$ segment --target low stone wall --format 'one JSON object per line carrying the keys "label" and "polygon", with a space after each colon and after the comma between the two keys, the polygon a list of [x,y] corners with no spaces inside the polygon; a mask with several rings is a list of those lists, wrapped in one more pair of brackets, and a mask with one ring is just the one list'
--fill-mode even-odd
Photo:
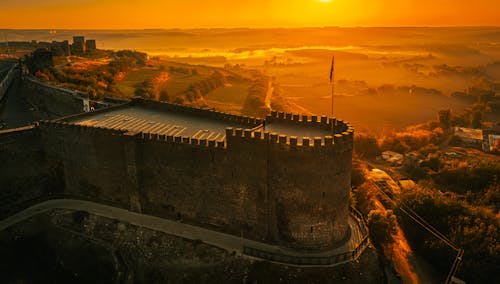
{"label": "low stone wall", "polygon": [[25,76],[23,79],[23,83],[27,90],[27,99],[37,110],[35,119],[53,119],[74,114],[82,113],[84,110],[84,99],[86,99],[81,93],[74,90],[58,86],[56,86],[43,82],[32,76]]}
{"label": "low stone wall", "polygon": [[19,65],[17,62],[7,73],[6,75],[0,83],[0,102],[4,97],[11,84],[17,75],[18,77],[19,75]]}

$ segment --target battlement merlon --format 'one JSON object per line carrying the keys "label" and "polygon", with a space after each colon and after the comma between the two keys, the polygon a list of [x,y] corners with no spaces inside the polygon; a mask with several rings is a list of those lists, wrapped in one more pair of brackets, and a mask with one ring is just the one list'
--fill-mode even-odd
{"label": "battlement merlon", "polygon": [[340,134],[348,130],[352,126],[342,120],[337,120],[336,118],[332,117],[312,115],[311,116],[294,113],[287,113],[275,111],[271,111],[271,114],[266,116],[265,123],[269,125],[273,123],[283,123],[292,126],[299,126],[316,128],[324,130],[329,131],[331,135]]}
{"label": "battlement merlon", "polygon": [[[113,135],[123,135],[131,130],[124,123],[114,128],[98,127],[75,122],[75,118],[82,118],[91,119],[94,114],[106,115],[110,111],[118,112],[134,106],[139,106],[149,109],[164,111],[168,113],[183,113],[191,116],[211,119],[221,122],[228,122],[229,127],[222,131],[221,136],[211,138],[207,136],[199,137],[189,135],[175,134],[169,135],[141,129],[135,130],[139,134],[134,137],[145,142],[174,143],[201,147],[220,148],[218,149],[240,147],[246,145],[265,144],[282,149],[300,149],[304,150],[327,149],[342,151],[352,149],[354,129],[349,123],[333,118],[303,115],[273,111],[264,124],[262,119],[219,112],[211,109],[200,109],[176,104],[150,101],[135,98],[130,102],[108,109],[104,109],[94,112],[71,116],[53,121],[41,121],[38,125],[42,128],[71,128],[80,133],[97,133]],[[242,127],[233,127],[237,125]]]}
{"label": "battlement merlon", "polygon": [[230,127],[226,128],[226,144],[227,148],[239,147],[246,144],[251,144],[253,143],[274,145],[283,147],[287,149],[301,149],[305,150],[324,149],[340,150],[348,148],[352,148],[354,129],[351,127],[346,125],[347,129],[341,133],[333,135],[327,135],[320,137],[315,137],[311,139],[310,137],[304,137],[290,136],[274,132],[265,131],[261,129],[250,129],[234,128]]}

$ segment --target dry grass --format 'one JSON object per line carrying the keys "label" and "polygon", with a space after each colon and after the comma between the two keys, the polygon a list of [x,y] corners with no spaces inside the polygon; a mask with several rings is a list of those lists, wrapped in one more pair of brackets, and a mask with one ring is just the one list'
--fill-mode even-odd
{"label": "dry grass", "polygon": [[108,65],[111,61],[111,59],[103,58],[101,59],[97,59],[93,60],[87,59],[74,62],[71,63],[71,68],[75,70],[82,71],[91,70],[96,68],[102,66]]}

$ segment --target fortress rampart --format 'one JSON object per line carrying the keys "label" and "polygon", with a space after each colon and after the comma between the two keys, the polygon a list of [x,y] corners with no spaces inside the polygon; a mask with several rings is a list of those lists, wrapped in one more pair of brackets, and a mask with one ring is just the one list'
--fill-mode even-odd
{"label": "fortress rampart", "polygon": [[17,75],[18,77],[19,69],[19,63],[15,63],[9,70],[5,76],[0,82],[0,101],[1,101],[7,92],[8,89],[15,78]]}
{"label": "fortress rampart", "polygon": [[[135,211],[194,224],[248,238],[300,249],[324,249],[334,247],[349,236],[348,216],[353,130],[349,124],[332,118],[297,115],[273,112],[266,120],[225,114],[211,110],[203,110],[172,104],[134,100],[127,104],[107,110],[66,117],[53,121],[41,121],[29,131],[37,142],[25,146],[40,149],[42,169],[59,173],[53,183],[60,185],[61,193],[68,196],[97,201]],[[118,119],[110,118],[107,127],[86,125],[75,120],[96,121],[96,115],[111,117],[130,108],[139,108],[143,112],[178,114],[212,120],[232,126],[221,130],[225,138],[198,138],[194,135],[167,134],[157,131],[162,125],[151,124],[150,131],[133,131],[134,122],[127,124]],[[297,129],[319,129],[323,136],[303,137],[281,134],[281,126]],[[49,194],[44,190],[38,194]],[[5,135],[0,132],[0,140]]]}
{"label": "fortress rampart", "polygon": [[36,78],[28,75],[22,77],[24,85],[31,90],[28,94],[27,98],[30,103],[38,108],[38,119],[52,119],[73,114],[82,113],[84,108],[84,99],[88,99],[85,94],[65,87],[55,86],[39,80]]}

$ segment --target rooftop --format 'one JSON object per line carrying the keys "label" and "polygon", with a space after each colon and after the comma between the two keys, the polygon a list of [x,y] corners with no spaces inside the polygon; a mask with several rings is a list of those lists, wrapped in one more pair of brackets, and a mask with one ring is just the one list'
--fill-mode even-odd
{"label": "rooftop", "polygon": [[200,110],[187,107],[178,107],[180,111],[172,109],[158,108],[158,105],[169,106],[169,104],[153,103],[146,102],[137,104],[130,103],[123,106],[90,113],[80,114],[64,120],[72,124],[138,132],[150,133],[159,135],[188,137],[196,139],[203,139],[221,141],[225,141],[226,127],[249,129],[260,129],[267,131],[289,136],[297,136],[301,142],[302,137],[323,137],[332,134],[324,129],[299,125],[291,125],[278,121],[266,123],[265,130],[261,120],[255,119],[246,120],[242,117],[205,110]]}
{"label": "rooftop", "polygon": [[225,137],[225,127],[240,127],[245,128],[249,127],[242,124],[214,120],[192,115],[187,113],[171,112],[152,109],[145,106],[138,105],[101,112],[97,112],[87,116],[76,117],[68,122],[80,125],[106,128],[120,130],[124,130],[141,132],[172,136],[180,136],[201,139],[224,141]]}
{"label": "rooftop", "polygon": [[481,129],[476,129],[460,127],[455,127],[454,129],[454,133],[459,136],[463,138],[474,140],[483,140],[483,133]]}

